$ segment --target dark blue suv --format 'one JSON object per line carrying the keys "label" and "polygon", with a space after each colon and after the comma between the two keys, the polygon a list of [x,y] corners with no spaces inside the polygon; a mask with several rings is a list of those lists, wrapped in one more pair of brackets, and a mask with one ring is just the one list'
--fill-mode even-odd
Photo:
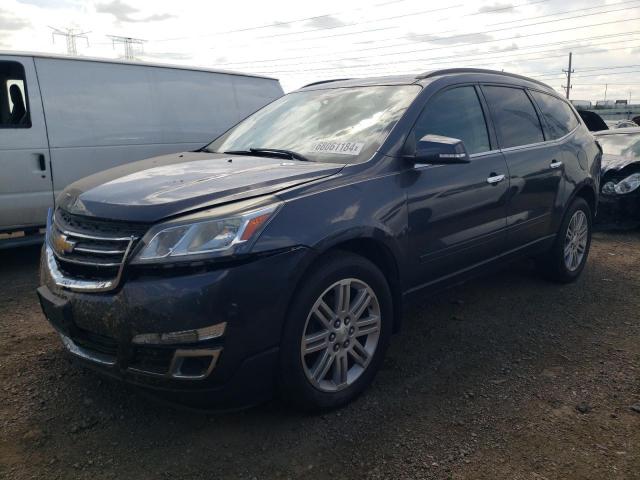
{"label": "dark blue suv", "polygon": [[201,150],[149,159],[88,177],[64,190],[50,215],[42,260],[42,286],[37,290],[45,313],[73,357],[112,376],[177,401],[203,406],[256,404],[278,390],[285,399],[304,409],[330,408],[349,402],[369,384],[380,366],[392,333],[400,330],[402,306],[411,294],[429,294],[518,256],[533,256],[551,279],[567,283],[579,277],[588,257],[592,220],[598,201],[601,150],[571,105],[545,84],[513,74],[473,69],[451,69],[410,76],[318,82],[284,96],[245,119]]}

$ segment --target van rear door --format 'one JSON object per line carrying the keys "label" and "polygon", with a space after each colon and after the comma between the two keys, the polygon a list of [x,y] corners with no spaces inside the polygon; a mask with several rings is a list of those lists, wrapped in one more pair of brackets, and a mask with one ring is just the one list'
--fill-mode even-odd
{"label": "van rear door", "polygon": [[45,224],[47,210],[53,203],[53,197],[47,134],[39,88],[33,58],[2,55],[0,59],[0,232],[28,230]]}

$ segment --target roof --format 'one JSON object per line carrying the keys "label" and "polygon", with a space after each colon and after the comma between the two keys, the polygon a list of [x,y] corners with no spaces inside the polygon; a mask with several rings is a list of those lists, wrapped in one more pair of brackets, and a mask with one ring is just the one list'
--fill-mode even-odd
{"label": "roof", "polygon": [[415,75],[407,75],[345,79],[325,80],[312,83],[301,87],[301,89],[339,88],[344,87],[375,85],[423,84],[422,85],[439,77],[450,75],[467,74],[473,74],[499,76],[525,81],[542,87],[545,89],[555,93],[554,89],[543,82],[524,76],[507,72],[493,70],[473,68],[454,68],[430,71]]}
{"label": "roof", "polygon": [[16,56],[68,60],[106,63],[127,65],[153,67],[165,68],[223,74],[230,75],[278,80],[277,78],[254,74],[227,70],[213,69],[202,67],[183,65],[168,64],[138,61],[94,57],[76,56],[50,53],[36,52],[10,51],[0,50],[0,56]]}

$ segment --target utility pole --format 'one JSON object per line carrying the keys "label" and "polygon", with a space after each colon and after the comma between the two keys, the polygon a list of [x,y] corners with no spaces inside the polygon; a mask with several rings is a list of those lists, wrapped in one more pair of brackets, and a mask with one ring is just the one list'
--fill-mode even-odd
{"label": "utility pole", "polygon": [[604,100],[606,101],[607,97],[608,84],[605,84]]}
{"label": "utility pole", "polygon": [[574,71],[572,68],[572,52],[570,52],[569,55],[568,69],[567,70],[563,70],[563,72],[567,74],[567,85],[562,87],[566,88],[566,98],[569,99],[570,97],[570,89],[572,88],[571,81],[571,75]]}
{"label": "utility pole", "polygon": [[59,29],[55,27],[48,27],[52,29],[52,39],[54,44],[56,35],[61,36],[66,38],[67,53],[70,55],[78,55],[77,50],[77,45],[76,41],[79,37],[85,40],[88,47],[89,43],[87,35],[90,31],[84,32],[80,32],[73,28]]}
{"label": "utility pole", "polygon": [[127,60],[136,60],[135,53],[135,47],[133,46],[139,45],[142,51],[142,46],[147,40],[135,38],[123,36],[108,35],[112,40],[112,44],[115,48],[115,44],[124,44],[124,58]]}

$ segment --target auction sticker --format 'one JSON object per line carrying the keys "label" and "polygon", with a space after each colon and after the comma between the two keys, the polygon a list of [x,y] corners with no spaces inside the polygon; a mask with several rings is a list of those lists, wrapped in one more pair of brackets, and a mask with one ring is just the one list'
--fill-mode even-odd
{"label": "auction sticker", "polygon": [[358,142],[333,142],[326,141],[313,144],[311,151],[317,153],[339,154],[356,156],[360,154],[364,146],[364,143]]}

